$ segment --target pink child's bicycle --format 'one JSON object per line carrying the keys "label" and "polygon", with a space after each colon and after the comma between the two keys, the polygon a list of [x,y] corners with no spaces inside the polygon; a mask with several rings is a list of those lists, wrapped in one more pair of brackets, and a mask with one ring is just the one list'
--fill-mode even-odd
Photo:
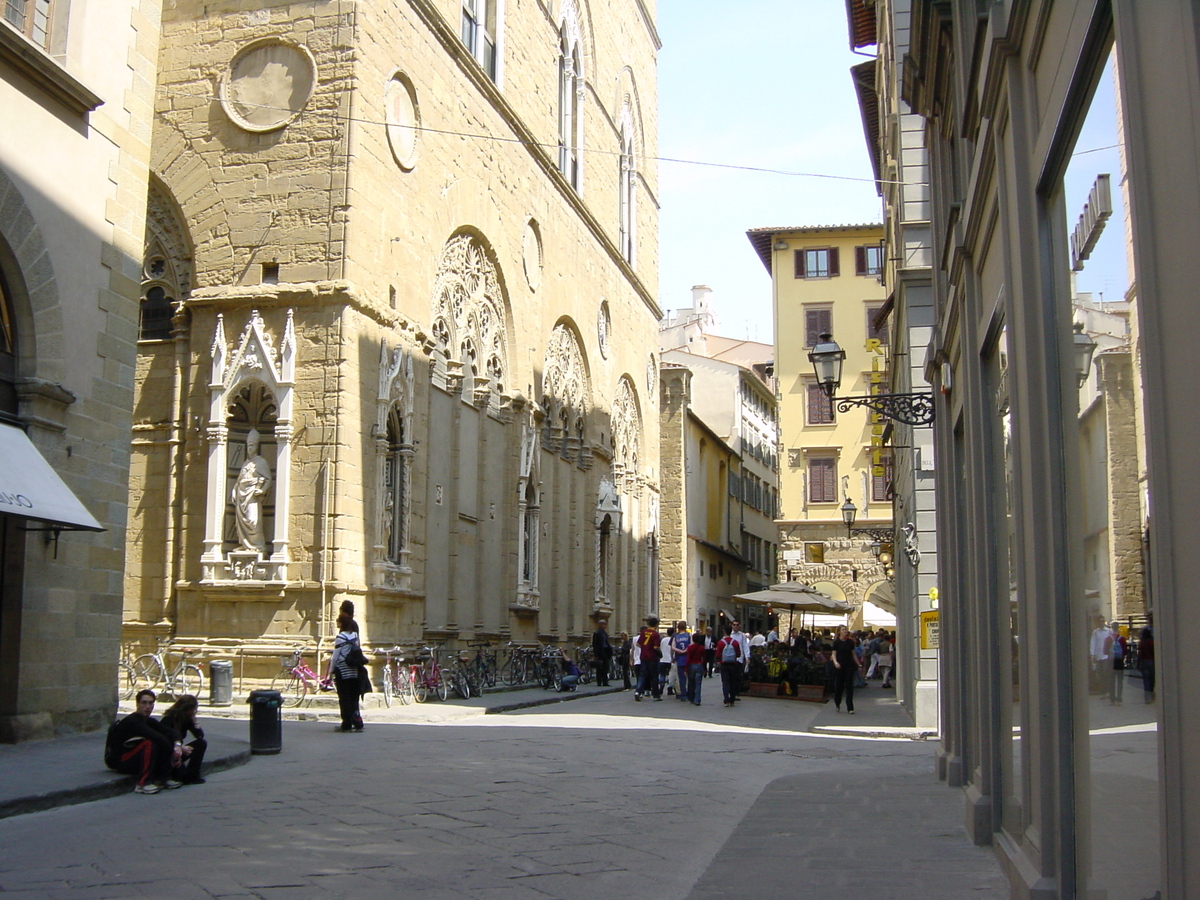
{"label": "pink child's bicycle", "polygon": [[310,694],[332,690],[332,683],[327,679],[321,679],[302,659],[302,651],[298,648],[290,656],[281,658],[281,670],[273,679],[271,689],[281,692],[284,707],[296,707],[308,702]]}

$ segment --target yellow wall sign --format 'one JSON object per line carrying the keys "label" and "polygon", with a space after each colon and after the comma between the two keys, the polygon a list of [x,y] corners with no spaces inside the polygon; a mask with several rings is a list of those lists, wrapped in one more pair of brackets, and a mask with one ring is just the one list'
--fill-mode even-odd
{"label": "yellow wall sign", "polygon": [[921,627],[921,649],[940,649],[940,632],[939,611],[935,610],[920,613]]}

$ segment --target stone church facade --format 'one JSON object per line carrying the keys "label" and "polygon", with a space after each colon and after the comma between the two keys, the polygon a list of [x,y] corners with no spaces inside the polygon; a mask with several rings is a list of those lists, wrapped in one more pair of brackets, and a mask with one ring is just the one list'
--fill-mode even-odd
{"label": "stone church facade", "polygon": [[583,641],[601,616],[628,630],[653,606],[658,523],[657,324],[655,33],[652,15],[641,2],[614,10],[582,0],[491,3],[484,0],[339,0],[277,4],[178,0],[163,16],[137,375],[124,636],[138,646],[169,636],[209,658],[242,654],[245,675],[291,645],[326,650],[341,601],[352,600],[369,647],[444,641]]}

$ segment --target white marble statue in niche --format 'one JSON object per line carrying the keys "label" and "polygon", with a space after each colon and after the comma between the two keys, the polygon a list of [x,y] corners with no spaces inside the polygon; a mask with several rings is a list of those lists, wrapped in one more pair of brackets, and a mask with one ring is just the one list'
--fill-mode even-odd
{"label": "white marble statue in niche", "polygon": [[266,555],[266,539],[264,531],[264,510],[265,498],[272,482],[272,475],[269,463],[259,454],[261,437],[253,428],[246,436],[246,460],[238,474],[232,493],[239,543],[243,550],[256,550]]}

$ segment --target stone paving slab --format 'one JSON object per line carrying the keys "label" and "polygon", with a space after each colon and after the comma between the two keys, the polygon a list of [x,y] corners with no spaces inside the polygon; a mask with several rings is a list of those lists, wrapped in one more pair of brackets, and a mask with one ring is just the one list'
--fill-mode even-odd
{"label": "stone paving slab", "polygon": [[[454,898],[458,900],[567,900],[644,895],[650,882],[655,900],[680,900],[712,886],[737,857],[739,899],[835,895],[827,887],[886,900],[871,869],[877,859],[896,871],[896,897],[956,896],[926,892],[926,871],[940,865],[962,886],[983,886],[957,896],[983,896],[999,868],[988,853],[970,845],[961,827],[961,793],[939,785],[932,775],[932,747],[906,738],[866,739],[810,732],[825,710],[812,704],[751,698],[737,704],[638,703],[618,692],[493,715],[477,713],[440,719],[390,720],[391,710],[366,709],[366,732],[343,735],[327,721],[283,721],[283,754],[259,757],[200,786],[146,797],[127,796],[0,820],[0,891],[18,898],[320,898]],[[205,730],[238,738],[249,732],[245,720],[205,720]],[[880,821],[869,798],[894,784],[894,811]],[[19,746],[31,771],[52,743]],[[96,770],[101,737],[81,753],[78,768]],[[62,757],[53,767],[61,780],[71,762]]]}
{"label": "stone paving slab", "polygon": [[[935,781],[932,746],[899,734],[872,739],[813,730],[829,716],[827,706],[754,697],[724,709],[716,696],[701,708],[677,702],[639,703],[619,691],[497,714],[444,715],[393,720],[391,710],[367,709],[363,734],[342,734],[326,721],[284,721],[283,752],[222,773],[203,786],[146,797],[130,795],[0,820],[0,892],[18,898],[344,898],[441,897],[470,900],[567,900],[645,895],[648,883],[656,900],[707,900],[718,892],[744,900],[854,892],[880,900],[896,898],[1005,897],[1004,881],[990,852],[971,845],[962,827],[962,794]],[[15,769],[68,781],[77,772],[96,772],[102,736],[83,739],[0,748],[0,800],[20,782],[8,774]],[[862,705],[858,724],[881,731],[892,727],[896,708],[883,697]],[[205,720],[206,732],[239,741],[249,733],[245,720]],[[879,866],[891,880],[881,888]]]}
{"label": "stone paving slab", "polygon": [[977,897],[998,900],[1009,896],[1008,886],[990,849],[972,846],[961,823],[962,795],[937,783],[930,773],[883,774],[869,770],[842,770],[833,779],[824,774],[799,774],[777,779],[765,788],[688,896],[686,900],[727,900],[730,896],[751,897],[866,895],[875,900],[964,900]]}

